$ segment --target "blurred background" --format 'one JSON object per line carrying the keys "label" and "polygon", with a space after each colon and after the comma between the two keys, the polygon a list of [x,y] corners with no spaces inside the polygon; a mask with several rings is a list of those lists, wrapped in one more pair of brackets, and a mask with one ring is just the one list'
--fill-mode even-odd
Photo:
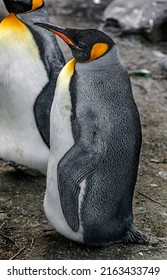
{"label": "blurred background", "polygon": [[[141,118],[143,137],[143,141],[140,160],[140,164],[133,205],[134,213],[134,221],[137,226],[150,237],[150,245],[127,245],[121,244],[93,250],[70,241],[61,236],[52,229],[44,214],[43,207],[43,198],[46,185],[44,177],[33,178],[4,166],[0,160],[0,259],[7,259],[132,259],[167,259],[167,132],[167,1],[159,0],[89,0],[85,1],[79,0],[46,0],[50,21],[59,25],[80,28],[99,28],[115,39],[118,46],[122,62],[130,74],[134,97],[138,106]],[[58,39],[67,61],[72,57],[69,48],[62,41]],[[0,0],[0,20],[4,17],[6,13],[2,0]]]}

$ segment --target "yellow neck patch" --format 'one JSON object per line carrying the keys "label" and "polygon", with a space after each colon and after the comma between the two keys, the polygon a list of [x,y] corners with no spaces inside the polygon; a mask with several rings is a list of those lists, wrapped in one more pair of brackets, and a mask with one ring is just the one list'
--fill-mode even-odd
{"label": "yellow neck patch", "polygon": [[104,43],[98,43],[94,44],[91,51],[91,55],[89,61],[95,60],[96,59],[100,57],[108,51],[109,47],[109,45]]}
{"label": "yellow neck patch", "polygon": [[71,60],[67,63],[65,67],[66,67],[67,73],[67,75],[72,76],[73,73],[75,68],[76,61],[77,60],[73,59]]}
{"label": "yellow neck patch", "polygon": [[73,59],[69,61],[63,68],[60,73],[58,79],[58,83],[61,79],[61,83],[63,87],[66,83],[68,79],[69,80],[73,74],[74,72],[76,61],[77,60]]}
{"label": "yellow neck patch", "polygon": [[40,8],[43,4],[44,3],[43,0],[32,0],[32,9],[28,12],[31,12],[37,9],[38,8]]}
{"label": "yellow neck patch", "polygon": [[76,60],[74,59],[72,59],[64,66],[59,75],[57,80],[56,89],[57,94],[61,95],[61,97],[63,101],[63,112],[64,116],[68,116],[68,118],[71,114],[71,106],[72,108],[71,102],[71,98],[69,90],[70,81],[75,69]]}
{"label": "yellow neck patch", "polygon": [[16,15],[12,13],[10,13],[0,24],[0,49],[2,50],[6,50],[6,52],[12,53],[13,51],[13,55],[18,55],[19,57],[21,53],[25,55],[25,54],[29,56],[33,57],[34,61],[36,59],[40,60],[39,52],[38,48],[34,39],[30,31],[27,27],[22,21],[18,19]]}
{"label": "yellow neck patch", "polygon": [[14,13],[10,13],[7,17],[4,18],[0,24],[0,32],[6,32],[6,31],[11,29],[16,31],[23,32],[25,31],[26,27],[16,16]]}

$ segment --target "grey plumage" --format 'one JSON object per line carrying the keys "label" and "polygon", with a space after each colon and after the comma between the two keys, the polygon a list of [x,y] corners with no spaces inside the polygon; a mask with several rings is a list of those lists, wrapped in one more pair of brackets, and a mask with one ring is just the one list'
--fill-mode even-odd
{"label": "grey plumage", "polygon": [[[81,219],[84,230],[83,234],[85,244],[93,246],[106,245],[114,242],[123,240],[123,235],[132,228],[132,199],[137,176],[141,143],[141,130],[139,114],[132,94],[130,81],[127,72],[120,63],[116,46],[114,46],[109,52],[97,60],[86,63],[77,63],[75,69],[75,73],[71,81],[70,89],[72,101],[72,107],[75,108],[75,118],[74,119],[77,124],[77,130],[73,124],[73,132],[77,140],[75,145],[62,159],[59,164],[59,187],[61,200],[66,202],[65,214],[66,218],[73,230],[77,231],[79,227],[79,221],[77,225],[73,225],[78,215],[78,209],[73,206],[77,204],[79,189],[79,183],[86,178],[86,185],[80,211]],[[77,193],[75,197],[71,198],[73,193]],[[72,186],[76,188],[74,192]]]}

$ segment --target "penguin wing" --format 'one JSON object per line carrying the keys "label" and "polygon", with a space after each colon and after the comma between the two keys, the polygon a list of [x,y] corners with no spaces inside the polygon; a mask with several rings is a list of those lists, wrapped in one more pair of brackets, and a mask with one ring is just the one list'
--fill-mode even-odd
{"label": "penguin wing", "polygon": [[66,153],[60,161],[58,165],[58,186],[60,197],[61,204],[63,213],[66,220],[71,229],[76,233],[79,229],[79,215],[78,210],[79,202],[80,184],[83,180],[97,168],[104,158],[106,151],[104,143],[101,138],[96,136],[96,140],[94,136],[93,142],[88,142],[81,140],[77,142],[79,143],[74,144],[72,148]]}
{"label": "penguin wing", "polygon": [[44,64],[48,77],[49,81],[39,94],[35,102],[34,107],[34,113],[37,126],[42,137],[44,141],[49,148],[50,145],[50,112],[54,96],[57,78],[61,70],[65,64],[65,60],[57,42],[55,35],[49,32],[50,31],[45,32],[38,26],[33,25],[32,23],[34,20],[32,17],[30,20],[28,16],[28,24],[26,24],[28,28],[32,34],[35,40],[39,50],[41,58]]}
{"label": "penguin wing", "polygon": [[59,73],[51,73],[49,79],[49,81],[40,93],[37,98],[34,105],[34,114],[37,126],[42,138],[48,147],[50,147],[50,113],[53,100],[54,96],[56,82],[58,74]]}

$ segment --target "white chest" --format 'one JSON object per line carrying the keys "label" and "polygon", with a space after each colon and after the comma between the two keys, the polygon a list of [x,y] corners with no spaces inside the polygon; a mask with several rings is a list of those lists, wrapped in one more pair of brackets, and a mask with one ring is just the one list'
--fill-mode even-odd
{"label": "white chest", "polygon": [[57,83],[54,101],[53,101],[50,120],[51,126],[51,144],[50,142],[51,150],[51,155],[54,154],[56,160],[56,164],[59,164],[58,163],[65,153],[71,148],[74,143],[74,141],[72,133],[71,120],[70,121],[71,113],[71,99],[69,89],[69,83],[68,79],[69,78],[65,79],[61,72],[59,76]]}
{"label": "white chest", "polygon": [[27,28],[24,35],[20,36],[18,30],[6,28],[5,30],[0,27],[0,156],[6,160],[12,160],[19,164],[25,165],[31,168],[37,169],[43,173],[45,173],[48,159],[48,149],[42,139],[36,126],[33,109],[34,104],[36,99],[48,81],[47,73],[41,60],[40,59],[39,52],[31,34]]}
{"label": "white chest", "polygon": [[52,225],[56,228],[56,230],[65,236],[73,240],[76,240],[80,242],[83,240],[82,229],[75,233],[71,230],[66,221],[62,212],[59,193],[57,183],[57,166],[60,160],[65,154],[74,144],[74,139],[72,134],[71,119],[70,121],[71,111],[71,99],[69,89],[69,84],[73,71],[69,71],[71,61],[64,67],[59,76],[57,83],[54,101],[53,101],[51,113],[51,136],[50,151],[48,167],[47,176],[47,188],[44,201],[44,206],[45,212]]}

